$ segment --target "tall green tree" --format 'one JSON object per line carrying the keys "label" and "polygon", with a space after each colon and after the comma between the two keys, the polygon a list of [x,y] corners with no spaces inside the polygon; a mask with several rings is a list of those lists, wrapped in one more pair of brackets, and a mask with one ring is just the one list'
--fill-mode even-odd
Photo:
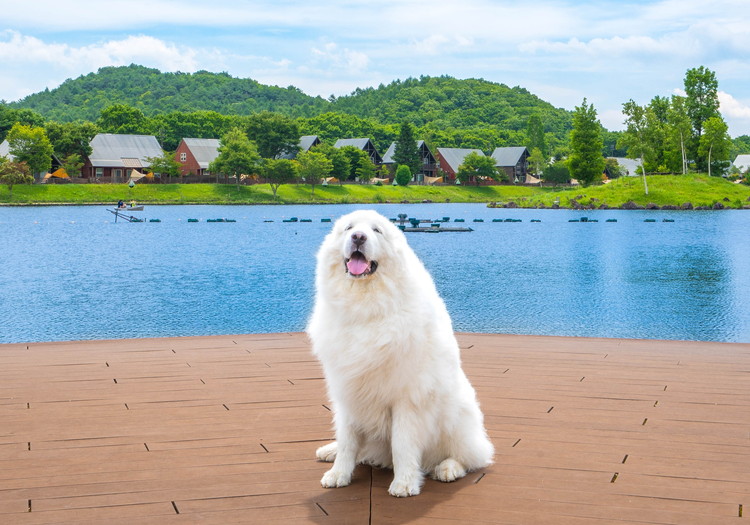
{"label": "tall green tree", "polygon": [[418,173],[421,169],[422,165],[422,160],[414,133],[414,127],[408,122],[403,122],[400,127],[399,135],[395,143],[393,159],[397,164],[407,166],[412,174]]}
{"label": "tall green tree", "polygon": [[141,110],[124,104],[114,104],[102,110],[100,115],[96,123],[103,133],[126,134],[149,134],[152,132],[145,116]]}
{"label": "tall green tree", "polygon": [[72,122],[62,123],[50,121],[44,124],[45,131],[49,139],[53,146],[55,155],[61,159],[73,154],[83,157],[90,155],[92,151],[90,142],[99,131],[96,125],[90,122]]}
{"label": "tall green tree", "polygon": [[328,177],[333,168],[333,163],[324,154],[311,151],[298,153],[296,161],[299,163],[299,176],[307,184],[311,185],[311,195],[314,195],[314,189],[316,184],[320,184],[324,178]]}
{"label": "tall green tree", "polygon": [[568,165],[572,177],[578,180],[581,185],[586,186],[596,181],[600,180],[605,166],[605,161],[602,154],[603,148],[601,133],[601,126],[598,120],[595,108],[587,103],[586,97],[584,98],[581,106],[575,108],[573,119],[573,129],[570,136],[570,154]]}
{"label": "tall green tree", "polygon": [[476,152],[470,152],[465,157],[456,174],[457,179],[463,184],[467,183],[473,179],[478,186],[482,178],[489,178],[493,180],[499,180],[500,175],[495,165],[495,159]]}
{"label": "tall green tree", "polygon": [[43,128],[19,124],[15,124],[8,133],[7,138],[9,145],[9,152],[14,158],[16,162],[23,162],[27,164],[32,174],[45,173],[51,170],[52,158],[54,150]]}
{"label": "tall green tree", "polygon": [[376,167],[372,162],[370,158],[366,153],[362,152],[363,153],[358,160],[356,170],[356,177],[360,183],[367,183],[372,180],[376,173]]}
{"label": "tall green tree", "polygon": [[527,146],[530,152],[535,148],[539,149],[543,156],[547,156],[547,150],[544,127],[541,116],[535,113],[534,115],[530,116],[527,123],[527,129],[528,141]]}
{"label": "tall green tree", "polygon": [[240,178],[242,174],[252,174],[257,170],[259,162],[261,158],[258,153],[256,145],[248,138],[244,131],[238,128],[234,128],[225,134],[220,140],[220,145],[218,149],[218,156],[209,165],[209,171],[218,174],[232,175],[236,177],[238,187]]}
{"label": "tall green tree", "polygon": [[622,142],[628,146],[628,157],[641,160],[640,166],[642,173],[645,194],[648,195],[648,186],[646,177],[645,164],[653,159],[653,145],[648,136],[648,113],[647,108],[636,104],[632,99],[623,104],[623,114],[626,116],[625,123],[627,127],[622,138]]}
{"label": "tall green tree", "polygon": [[300,138],[299,124],[294,120],[282,114],[269,111],[263,111],[247,117],[246,131],[249,139],[256,143],[260,156],[267,159],[275,159],[286,153],[292,154],[297,152]]}
{"label": "tall green tree", "polygon": [[529,166],[529,170],[532,174],[538,178],[541,178],[541,176],[548,163],[547,164],[547,160],[540,149],[536,147],[531,150],[530,155],[527,160]]}
{"label": "tall green tree", "polygon": [[696,161],[697,167],[702,170],[706,169],[705,156],[699,154],[700,138],[703,133],[704,124],[709,118],[719,117],[718,82],[714,72],[703,66],[687,70],[684,82],[684,86],[686,94],[685,108],[693,127],[692,139],[689,143],[689,157]]}
{"label": "tall green tree", "polygon": [[670,101],[670,105],[667,114],[667,121],[668,125],[665,145],[667,149],[665,153],[665,159],[668,167],[674,171],[681,171],[683,175],[687,173],[688,167],[688,156],[687,147],[691,134],[692,125],[685,106],[686,98],[678,95],[673,95]]}
{"label": "tall green tree", "polygon": [[[721,117],[711,117],[704,122],[703,129],[703,133],[700,138],[698,151],[699,155],[706,157],[706,164],[708,167],[708,175],[712,176],[712,164],[720,166],[727,161],[732,144],[727,125]],[[719,175],[723,174],[720,171]]]}
{"label": "tall green tree", "polygon": [[284,184],[289,184],[294,182],[298,179],[299,173],[298,163],[288,159],[266,159],[260,172],[269,184],[273,193],[274,199],[277,199],[277,191],[280,186]]}

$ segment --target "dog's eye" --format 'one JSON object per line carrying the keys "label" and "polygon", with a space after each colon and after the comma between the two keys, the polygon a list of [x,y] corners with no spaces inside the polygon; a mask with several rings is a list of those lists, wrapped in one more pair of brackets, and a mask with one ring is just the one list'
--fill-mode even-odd
{"label": "dog's eye", "polygon": [[348,231],[352,229],[352,225],[349,225],[345,227],[344,231]]}
{"label": "dog's eye", "polygon": [[382,232],[378,227],[374,226],[373,229],[374,232],[380,234],[382,234]]}

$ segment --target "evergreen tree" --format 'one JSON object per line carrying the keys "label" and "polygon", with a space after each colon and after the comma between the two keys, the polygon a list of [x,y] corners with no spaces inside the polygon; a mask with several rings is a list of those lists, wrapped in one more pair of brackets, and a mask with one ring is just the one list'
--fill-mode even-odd
{"label": "evergreen tree", "polygon": [[421,169],[422,165],[422,161],[416,139],[415,139],[413,126],[407,122],[403,122],[400,127],[400,132],[395,144],[393,159],[399,165],[404,165],[408,167],[411,174],[418,173]]}
{"label": "evergreen tree", "polygon": [[603,144],[601,133],[601,126],[597,118],[597,114],[593,105],[588,105],[585,97],[581,106],[575,108],[573,119],[573,129],[570,136],[570,146],[571,152],[568,164],[572,177],[578,180],[581,185],[585,186],[600,180],[605,166],[605,161],[602,154]]}

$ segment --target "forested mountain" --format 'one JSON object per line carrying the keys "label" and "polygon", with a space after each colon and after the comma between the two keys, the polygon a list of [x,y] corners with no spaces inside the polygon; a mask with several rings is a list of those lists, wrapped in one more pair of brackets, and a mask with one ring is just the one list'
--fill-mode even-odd
{"label": "forested mountain", "polygon": [[135,65],[121,67],[104,67],[94,73],[67,80],[57,88],[30,95],[20,101],[9,105],[15,108],[28,108],[42,114],[45,118],[62,122],[81,120],[95,121],[102,110],[114,104],[125,104],[141,110],[146,116],[177,111],[184,112],[207,110],[225,114],[246,115],[265,110],[269,110],[295,117],[314,115],[326,110],[331,104],[320,97],[310,97],[294,87],[283,88],[262,85],[254,80],[235,78],[225,73],[212,73],[204,71],[193,73],[163,73],[156,69]]}
{"label": "forested mountain", "polygon": [[395,81],[377,88],[358,89],[349,95],[328,100],[309,96],[294,87],[282,88],[262,85],[253,80],[234,78],[225,73],[167,73],[137,65],[124,67],[104,67],[97,72],[66,81],[57,88],[34,94],[19,101],[8,104],[8,108],[33,110],[48,120],[67,122],[79,120],[96,122],[103,110],[115,104],[122,104],[138,109],[147,118],[160,120],[158,128],[172,129],[161,121],[165,119],[193,121],[205,112],[229,116],[245,116],[267,110],[298,119],[302,134],[319,134],[323,140],[369,135],[380,148],[386,148],[394,138],[398,124],[407,121],[415,125],[418,136],[436,146],[480,148],[489,151],[498,146],[526,144],[529,116],[541,117],[549,152],[566,143],[572,120],[570,112],[553,106],[520,87],[513,88],[479,79],[461,80],[446,76],[413,78]]}

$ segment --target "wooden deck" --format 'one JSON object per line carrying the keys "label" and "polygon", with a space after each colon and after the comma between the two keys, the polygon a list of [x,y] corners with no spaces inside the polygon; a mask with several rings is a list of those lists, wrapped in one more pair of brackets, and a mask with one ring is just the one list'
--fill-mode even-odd
{"label": "wooden deck", "polygon": [[633,523],[681,524],[750,523],[750,344],[731,344],[460,334],[464,366],[478,392],[496,452],[496,464],[450,485],[428,480],[421,496],[399,500],[386,494],[392,473],[359,466],[352,487],[323,490],[318,483],[327,466],[314,460],[314,449],[333,437],[321,372],[302,333],[210,337],[0,345],[0,524],[83,523],[294,523],[339,524],[459,523],[558,524]]}

